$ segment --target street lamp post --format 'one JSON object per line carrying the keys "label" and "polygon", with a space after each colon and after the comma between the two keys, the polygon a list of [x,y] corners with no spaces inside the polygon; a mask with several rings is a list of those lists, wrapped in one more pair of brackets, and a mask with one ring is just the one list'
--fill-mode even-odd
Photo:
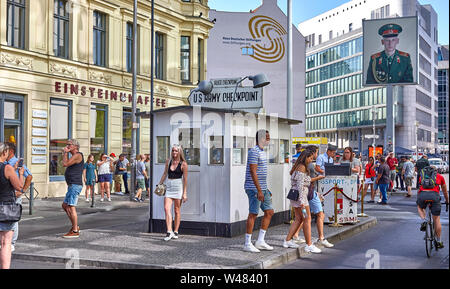
{"label": "street lamp post", "polygon": [[[234,100],[234,95],[236,94],[239,84],[243,82],[246,79],[248,79],[252,81],[253,83],[253,88],[260,88],[270,84],[270,82],[267,78],[265,74],[261,73],[263,74],[259,74],[252,76],[246,76],[242,78],[237,82],[235,87],[235,91],[233,95],[233,100]],[[231,106],[231,109],[233,109],[234,101],[232,102]]]}
{"label": "street lamp post", "polygon": [[373,106],[372,109],[373,126],[373,139],[372,143],[373,149],[373,157],[375,161],[375,143],[376,127],[375,129],[377,113],[375,106]]}
{"label": "street lamp post", "polygon": [[131,182],[130,201],[133,200],[135,192],[136,168],[136,150],[137,140],[136,138],[138,125],[136,121],[136,107],[137,103],[136,92],[136,87],[137,57],[137,0],[134,0],[133,21],[133,42],[132,65],[132,101],[133,99],[132,106],[132,139],[131,162]]}

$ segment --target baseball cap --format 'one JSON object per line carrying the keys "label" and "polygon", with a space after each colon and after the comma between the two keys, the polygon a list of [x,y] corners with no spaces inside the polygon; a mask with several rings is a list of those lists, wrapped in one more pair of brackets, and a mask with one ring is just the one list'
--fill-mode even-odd
{"label": "baseball cap", "polygon": [[111,153],[110,156],[115,158],[117,156],[113,153]]}

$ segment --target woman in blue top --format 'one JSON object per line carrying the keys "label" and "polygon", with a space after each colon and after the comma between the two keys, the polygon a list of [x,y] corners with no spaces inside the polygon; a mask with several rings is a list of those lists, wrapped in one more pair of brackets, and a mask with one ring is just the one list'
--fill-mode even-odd
{"label": "woman in blue top", "polygon": [[97,176],[96,166],[94,163],[94,157],[91,153],[88,157],[87,161],[84,166],[83,171],[83,175],[84,181],[86,185],[85,195],[86,197],[86,202],[89,202],[90,200],[88,196],[88,194],[89,190],[91,194],[91,198],[94,198],[94,186],[97,181],[98,177]]}

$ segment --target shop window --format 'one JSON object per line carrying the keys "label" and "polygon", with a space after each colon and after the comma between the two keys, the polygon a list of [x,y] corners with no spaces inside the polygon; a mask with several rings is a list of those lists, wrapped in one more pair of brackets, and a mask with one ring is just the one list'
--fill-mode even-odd
{"label": "shop window", "polygon": [[[126,156],[128,160],[131,160],[132,146],[132,109],[130,108],[123,108],[122,134],[122,153]],[[140,154],[139,153],[139,151],[140,129],[138,128],[136,132],[136,155]],[[139,123],[139,118],[137,117],[135,122]],[[137,112],[139,112],[138,109]]]}
{"label": "shop window", "polygon": [[157,139],[157,163],[160,164],[165,164],[166,160],[170,158],[170,137],[168,136],[158,136]]}
{"label": "shop window", "polygon": [[66,8],[67,4],[68,4],[66,0],[54,0],[54,10],[53,43],[53,47],[54,55],[60,57],[69,58],[69,15]]}
{"label": "shop window", "polygon": [[224,158],[223,153],[224,155],[223,142],[223,136],[210,136],[209,145],[209,164],[212,165],[216,165],[220,164],[220,165],[224,164]]}
{"label": "shop window", "polygon": [[23,136],[23,96],[11,94],[1,93],[0,91],[0,142],[12,142],[16,144],[16,157],[23,157],[23,143],[24,145]]}
{"label": "shop window", "polygon": [[200,166],[200,128],[185,128],[179,130],[179,143],[182,147],[184,152],[185,158],[189,166],[190,165],[195,165]]}
{"label": "shop window", "polygon": [[7,41],[8,45],[16,48],[25,49],[25,17],[26,11],[25,0],[7,0],[7,13],[6,11],[7,18],[7,29],[6,33]]}
{"label": "shop window", "polygon": [[279,156],[280,156],[279,162],[282,163],[289,163],[289,140],[280,140],[280,152]]}
{"label": "shop window", "polygon": [[239,165],[244,164],[245,160],[245,137],[234,136],[233,139],[233,165]]}
{"label": "shop window", "polygon": [[72,101],[52,98],[50,101],[50,111],[49,120],[50,130],[49,134],[50,144],[49,154],[50,162],[50,181],[63,181],[64,179],[65,168],[62,164],[62,151],[69,139],[72,138]]}
{"label": "shop window", "polygon": [[95,160],[99,160],[101,154],[107,151],[107,142],[108,116],[108,108],[106,105],[96,104],[91,104],[90,119],[90,153],[94,155]]}
{"label": "shop window", "polygon": [[165,53],[165,35],[161,33],[157,32],[155,34],[155,78],[164,80],[165,61],[164,57]]}

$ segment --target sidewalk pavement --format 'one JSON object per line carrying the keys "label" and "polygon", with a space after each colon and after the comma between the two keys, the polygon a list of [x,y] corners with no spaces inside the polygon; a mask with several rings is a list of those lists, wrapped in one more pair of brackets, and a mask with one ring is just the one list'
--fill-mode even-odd
{"label": "sidewalk pavement", "polygon": [[[180,235],[179,239],[165,242],[163,234],[147,233],[147,222],[140,222],[85,230],[81,229],[80,238],[74,239],[63,239],[62,234],[42,236],[17,241],[16,250],[13,254],[13,260],[19,260],[53,262],[66,263],[74,258],[78,258],[79,264],[92,267],[126,269],[162,268],[209,269],[262,269],[273,268],[300,258],[313,258],[312,253],[306,253],[303,244],[297,249],[288,249],[281,247],[290,225],[284,224],[268,228],[266,236],[266,242],[274,247],[274,251],[263,251],[259,253],[250,253],[242,251],[244,236],[239,236],[231,238],[209,237],[188,235]],[[359,223],[336,228],[324,226],[325,236],[332,244],[364,231],[375,225],[377,221],[376,217],[361,218]],[[130,202],[129,197],[113,195],[113,202],[98,203],[94,209],[87,203],[81,198],[77,210],[81,214],[143,206],[148,206],[148,201],[141,203]],[[35,206],[40,208],[31,216],[27,216],[28,202],[24,199],[24,219],[42,217],[45,223],[45,216],[53,216],[63,212],[54,208],[61,208],[62,198],[36,200]],[[312,226],[313,238],[317,238],[316,226],[313,221]],[[323,248],[322,255],[335,248]],[[259,230],[255,230],[252,237],[257,238]]]}

